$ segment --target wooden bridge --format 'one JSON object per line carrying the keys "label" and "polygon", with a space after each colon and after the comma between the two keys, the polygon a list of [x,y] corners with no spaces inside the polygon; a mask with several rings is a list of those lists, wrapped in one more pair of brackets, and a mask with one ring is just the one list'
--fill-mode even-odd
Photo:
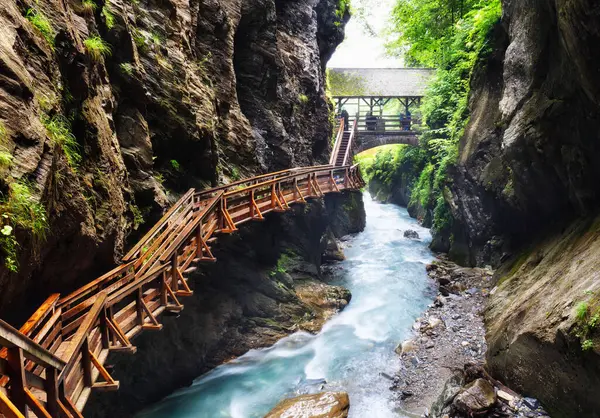
{"label": "wooden bridge", "polygon": [[179,312],[184,308],[183,299],[194,294],[187,283],[187,277],[200,263],[217,261],[211,251],[211,245],[220,235],[233,233],[245,222],[262,219],[270,212],[284,212],[293,204],[345,190],[356,190],[364,186],[358,167],[349,165],[354,129],[345,136],[343,124],[338,131],[330,165],[291,169],[259,176],[204,191],[189,190],[125,256],[121,265],[68,295],[52,294],[18,331],[0,319],[0,413],[9,418],[34,416],[39,417],[82,417],[83,408],[93,391],[117,390],[119,386],[104,366],[110,352],[135,353],[134,337],[143,331],[161,330],[160,315],[165,312]]}

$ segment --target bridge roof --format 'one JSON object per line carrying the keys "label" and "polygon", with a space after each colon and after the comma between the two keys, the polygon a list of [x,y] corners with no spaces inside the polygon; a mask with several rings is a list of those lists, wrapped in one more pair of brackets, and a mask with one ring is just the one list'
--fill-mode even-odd
{"label": "bridge roof", "polygon": [[331,92],[334,97],[423,97],[428,82],[435,70],[424,68],[329,68],[328,73],[328,79]]}

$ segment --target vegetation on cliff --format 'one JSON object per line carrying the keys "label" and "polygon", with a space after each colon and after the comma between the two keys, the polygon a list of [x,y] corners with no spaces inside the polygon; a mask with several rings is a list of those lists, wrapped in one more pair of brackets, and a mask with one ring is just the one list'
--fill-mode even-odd
{"label": "vegetation on cliff", "polygon": [[469,119],[468,104],[471,78],[476,64],[490,52],[489,36],[492,28],[498,22],[501,15],[501,5],[499,0],[488,2],[475,1],[451,2],[436,0],[423,1],[399,0],[394,11],[394,29],[398,34],[398,38],[387,46],[391,52],[404,53],[407,64],[415,66],[434,66],[438,69],[427,91],[421,109],[426,128],[420,138],[420,148],[399,147],[394,155],[389,153],[376,157],[368,173],[370,179],[391,189],[401,179],[406,182],[410,191],[410,205],[421,207],[428,224],[440,231],[449,229],[452,225],[452,217],[443,194],[449,180],[448,171],[456,162],[458,154],[458,142]]}

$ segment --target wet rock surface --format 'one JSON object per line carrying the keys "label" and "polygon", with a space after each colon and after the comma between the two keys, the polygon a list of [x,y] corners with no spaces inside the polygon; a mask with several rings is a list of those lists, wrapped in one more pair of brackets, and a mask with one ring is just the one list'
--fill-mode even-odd
{"label": "wet rock surface", "polygon": [[348,416],[350,405],[348,394],[344,392],[324,392],[322,393],[304,395],[282,401],[270,412],[264,418],[345,418]]}

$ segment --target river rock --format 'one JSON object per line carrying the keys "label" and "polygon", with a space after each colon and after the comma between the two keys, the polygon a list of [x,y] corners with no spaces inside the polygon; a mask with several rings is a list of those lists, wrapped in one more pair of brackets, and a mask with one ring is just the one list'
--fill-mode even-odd
{"label": "river rock", "polygon": [[419,239],[419,236],[417,232],[409,229],[409,230],[404,231],[404,234],[403,234],[405,238],[414,239]]}
{"label": "river rock", "polygon": [[414,351],[418,348],[414,340],[406,340],[400,344],[396,347],[395,352],[399,355],[410,352]]}
{"label": "river rock", "polygon": [[348,394],[344,392],[324,392],[316,394],[300,396],[283,400],[270,412],[264,418],[347,418],[350,406]]}
{"label": "river rock", "polygon": [[465,387],[454,399],[453,404],[457,410],[471,416],[476,415],[489,409],[496,403],[496,395],[494,387],[486,379],[479,378]]}
{"label": "river rock", "polygon": [[431,407],[431,417],[435,418],[440,417],[445,413],[457,394],[459,393],[464,383],[464,374],[461,372],[457,372],[448,379],[445,384],[443,390]]}

